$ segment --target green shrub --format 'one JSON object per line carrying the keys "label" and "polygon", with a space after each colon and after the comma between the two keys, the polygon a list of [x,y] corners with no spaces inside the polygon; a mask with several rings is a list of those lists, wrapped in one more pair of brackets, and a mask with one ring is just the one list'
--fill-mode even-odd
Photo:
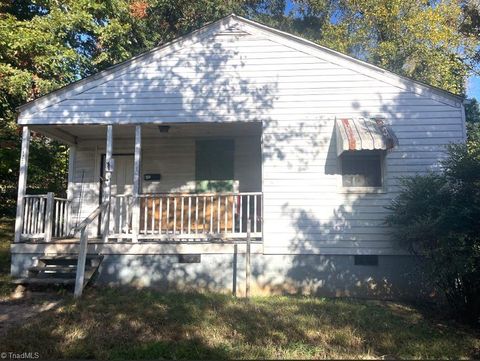
{"label": "green shrub", "polygon": [[457,315],[473,323],[480,324],[480,145],[470,141],[465,144],[451,145],[448,149],[448,156],[443,162],[443,172],[402,179],[401,192],[388,208],[393,212],[387,218],[387,223],[392,226],[392,234],[394,239],[413,254],[422,256],[422,268],[436,287],[444,293],[448,302]]}

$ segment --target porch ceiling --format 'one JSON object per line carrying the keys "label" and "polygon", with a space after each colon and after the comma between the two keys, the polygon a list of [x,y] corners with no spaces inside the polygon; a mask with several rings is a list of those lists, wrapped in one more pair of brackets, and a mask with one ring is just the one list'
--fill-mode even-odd
{"label": "porch ceiling", "polygon": [[[261,122],[232,122],[230,123],[180,123],[146,124],[142,124],[142,138],[169,138],[192,137],[211,137],[260,135],[262,127]],[[51,138],[67,144],[73,144],[78,143],[84,140],[105,140],[107,125],[37,125],[31,126],[31,130]],[[114,125],[113,129],[114,139],[134,139],[135,129],[135,125]],[[159,126],[170,126],[168,132],[164,133],[160,133]]]}

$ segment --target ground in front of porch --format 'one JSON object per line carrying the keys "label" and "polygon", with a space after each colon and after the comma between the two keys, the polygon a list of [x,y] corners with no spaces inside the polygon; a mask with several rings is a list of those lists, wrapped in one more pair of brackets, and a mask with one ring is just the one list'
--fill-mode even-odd
{"label": "ground in front of porch", "polygon": [[69,297],[57,306],[21,324],[12,325],[0,338],[1,349],[20,353],[26,351],[39,352],[40,358],[73,359],[241,359],[309,359],[404,358],[409,359],[478,358],[480,350],[479,334],[470,329],[438,319],[413,307],[393,302],[365,301],[301,297],[265,297],[246,300],[213,293],[159,293],[154,291],[105,288],[87,290],[80,302]]}
{"label": "ground in front of porch", "polygon": [[[4,286],[0,304],[0,352],[39,352],[40,358],[152,359],[156,358],[179,359],[263,359],[280,358],[284,359],[355,358],[480,358],[480,335],[477,331],[445,319],[440,319],[435,309],[393,302],[307,297],[256,297],[250,300],[212,293],[161,293],[157,291],[102,287],[87,289],[82,299],[75,301],[70,295],[63,292],[33,295],[29,298],[15,299],[8,295],[9,288]],[[0,241],[1,279],[4,283],[8,279],[9,245],[12,239],[13,222],[2,219]],[[26,317],[14,318],[8,309]],[[45,302],[55,305],[42,312]]]}

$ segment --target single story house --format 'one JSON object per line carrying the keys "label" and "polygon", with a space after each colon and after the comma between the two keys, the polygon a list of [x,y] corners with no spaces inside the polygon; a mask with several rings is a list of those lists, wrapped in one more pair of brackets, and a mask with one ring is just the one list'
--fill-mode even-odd
{"label": "single story house", "polygon": [[[19,107],[18,123],[23,127],[23,136],[15,240],[11,245],[12,273],[21,282],[41,282],[49,277],[60,283],[76,283],[80,290],[96,270],[95,282],[158,287],[198,288],[245,293],[247,272],[252,294],[294,292],[343,296],[394,297],[418,295],[422,285],[412,256],[392,242],[384,220],[388,206],[399,191],[399,177],[437,171],[447,144],[466,140],[463,98],[440,89],[411,80],[303,39],[232,14],[187,35]],[[26,194],[29,140],[31,130],[70,146],[67,198]]]}

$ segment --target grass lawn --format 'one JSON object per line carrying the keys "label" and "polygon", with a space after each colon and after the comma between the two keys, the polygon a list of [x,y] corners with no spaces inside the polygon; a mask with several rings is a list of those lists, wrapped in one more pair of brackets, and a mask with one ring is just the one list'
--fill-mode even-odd
{"label": "grass lawn", "polygon": [[63,302],[22,324],[15,324],[0,334],[0,351],[39,352],[41,358],[152,359],[156,358],[179,359],[260,359],[379,358],[480,358],[480,335],[470,328],[436,318],[431,314],[403,303],[306,297],[258,297],[248,301],[225,295],[209,293],[162,293],[150,290],[99,288],[89,287],[80,301],[75,301],[69,296],[63,296]]}

